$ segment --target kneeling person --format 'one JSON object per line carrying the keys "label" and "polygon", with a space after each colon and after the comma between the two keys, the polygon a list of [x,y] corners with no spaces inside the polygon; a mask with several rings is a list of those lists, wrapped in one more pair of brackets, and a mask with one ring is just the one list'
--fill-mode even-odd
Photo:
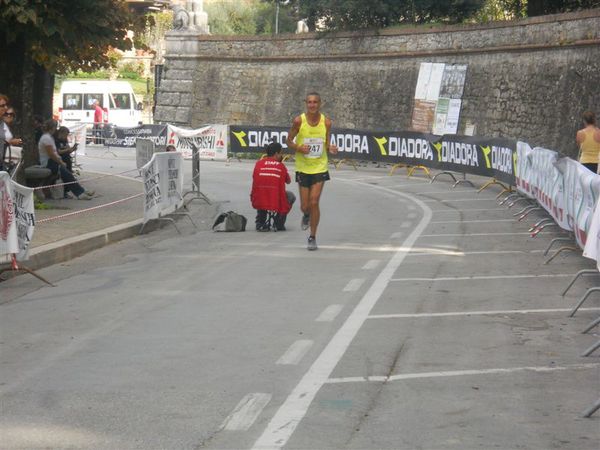
{"label": "kneeling person", "polygon": [[271,225],[267,223],[268,217],[268,211],[275,212],[274,226],[278,230],[285,230],[285,224],[287,216],[295,199],[295,195],[291,192],[285,190],[285,185],[291,183],[290,177],[286,167],[281,161],[283,157],[282,150],[282,146],[278,143],[271,143],[266,148],[267,156],[256,163],[254,168],[252,190],[250,195],[252,206],[257,210],[256,221],[256,229],[259,231],[268,231]]}

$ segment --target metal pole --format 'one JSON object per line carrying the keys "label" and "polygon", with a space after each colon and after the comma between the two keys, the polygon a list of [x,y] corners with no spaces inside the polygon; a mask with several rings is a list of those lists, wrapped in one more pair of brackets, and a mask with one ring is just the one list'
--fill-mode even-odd
{"label": "metal pole", "polygon": [[280,5],[279,4],[279,0],[277,0],[276,3],[276,8],[275,25],[275,34],[278,34],[278,27],[279,13],[279,9]]}

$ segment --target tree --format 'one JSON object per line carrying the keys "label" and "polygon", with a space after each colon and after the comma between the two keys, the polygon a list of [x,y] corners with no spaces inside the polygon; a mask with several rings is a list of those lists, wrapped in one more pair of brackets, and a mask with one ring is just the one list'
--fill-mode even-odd
{"label": "tree", "polygon": [[306,18],[309,28],[314,29],[318,25],[327,30],[352,30],[370,28],[381,28],[406,23],[422,23],[434,21],[451,22],[460,22],[471,16],[481,8],[486,0],[372,0],[368,2],[361,0],[294,0],[293,5],[296,9],[300,17]]}
{"label": "tree", "polygon": [[[272,0],[220,0],[205,4],[205,8],[209,18],[210,30],[212,34],[231,35],[247,35],[270,34],[274,33],[275,14],[276,2]],[[293,11],[280,4],[279,29],[282,33],[294,32],[296,20],[293,15]]]}
{"label": "tree", "polygon": [[143,20],[136,20],[130,12],[124,0],[0,0],[0,59],[3,63],[0,72],[0,91],[10,96],[13,104],[20,113],[21,121],[18,125],[25,143],[26,166],[35,159],[35,146],[30,135],[21,131],[31,129],[34,113],[49,117],[52,111],[53,75],[79,70],[93,71],[110,65],[109,48],[127,49],[131,47],[131,42],[126,37],[127,30],[139,31],[143,29]]}
{"label": "tree", "polygon": [[574,11],[580,9],[584,9],[600,7],[600,0],[527,0],[527,16],[536,16],[570,11]]}

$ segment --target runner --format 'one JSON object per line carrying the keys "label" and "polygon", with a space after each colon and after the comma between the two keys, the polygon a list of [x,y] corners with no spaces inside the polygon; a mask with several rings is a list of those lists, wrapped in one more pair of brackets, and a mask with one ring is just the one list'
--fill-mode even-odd
{"label": "runner", "polygon": [[332,122],[320,112],[321,102],[320,94],[312,92],[305,97],[306,112],[294,119],[286,141],[288,147],[295,150],[296,180],[299,186],[299,191],[303,215],[301,227],[304,231],[310,227],[307,250],[317,250],[316,233],[320,218],[319,201],[325,181],[329,180],[327,152],[337,154],[338,150],[336,144],[329,145]]}

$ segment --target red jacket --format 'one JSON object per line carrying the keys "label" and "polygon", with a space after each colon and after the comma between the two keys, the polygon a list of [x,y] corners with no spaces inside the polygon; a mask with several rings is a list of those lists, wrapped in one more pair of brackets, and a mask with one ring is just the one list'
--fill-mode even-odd
{"label": "red jacket", "polygon": [[281,214],[286,214],[290,211],[291,207],[288,202],[285,189],[285,184],[291,182],[286,166],[274,158],[267,157],[258,161],[255,165],[253,175],[253,181],[251,195],[251,202],[253,207],[258,210],[266,210],[275,211]]}

